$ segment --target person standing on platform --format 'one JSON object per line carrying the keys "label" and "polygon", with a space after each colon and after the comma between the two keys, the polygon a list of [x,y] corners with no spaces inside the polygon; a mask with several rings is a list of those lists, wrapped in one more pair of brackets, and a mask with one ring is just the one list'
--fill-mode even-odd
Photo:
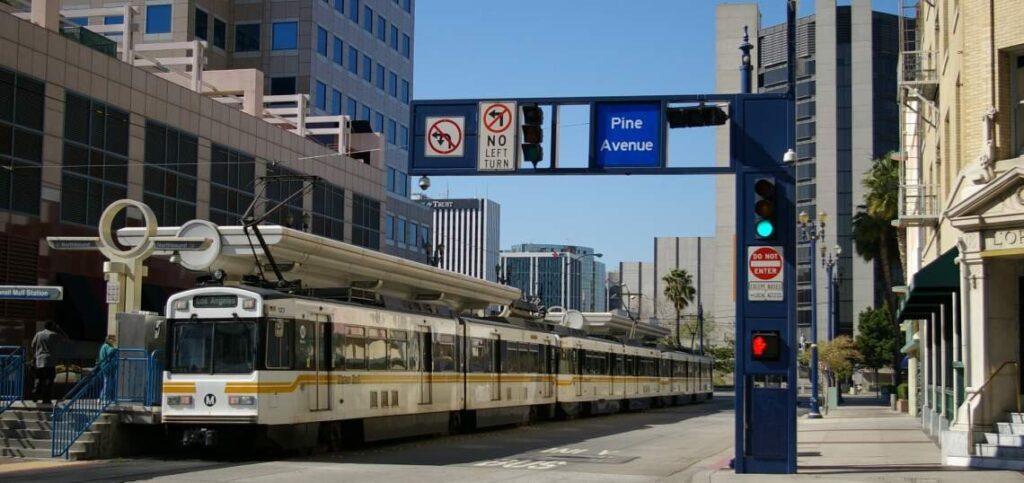
{"label": "person standing on platform", "polygon": [[53,320],[44,322],[44,328],[35,334],[32,341],[32,349],[35,363],[34,382],[32,397],[37,403],[43,403],[52,404],[52,389],[56,373],[56,353],[59,345],[65,337]]}

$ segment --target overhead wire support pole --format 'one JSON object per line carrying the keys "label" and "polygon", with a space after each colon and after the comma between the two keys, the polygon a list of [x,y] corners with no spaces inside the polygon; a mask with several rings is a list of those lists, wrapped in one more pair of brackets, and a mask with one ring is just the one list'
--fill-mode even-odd
{"label": "overhead wire support pole", "polygon": [[[243,230],[247,236],[250,229],[253,231],[278,281],[278,286],[284,286],[288,284],[259,229],[258,225],[267,219],[272,214],[298,197],[303,196],[319,181],[319,177],[304,175],[281,175],[277,176],[265,176],[259,178],[263,185],[260,193],[265,193],[267,181],[279,181],[298,180],[303,181],[303,187],[290,195],[257,218],[253,214],[255,207],[261,197],[255,197],[243,215]],[[260,262],[256,259],[257,267],[262,275],[263,271]]]}

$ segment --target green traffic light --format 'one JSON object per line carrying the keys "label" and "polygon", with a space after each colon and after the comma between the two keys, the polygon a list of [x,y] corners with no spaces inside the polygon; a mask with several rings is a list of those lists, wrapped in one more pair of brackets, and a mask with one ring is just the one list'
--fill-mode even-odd
{"label": "green traffic light", "polygon": [[771,237],[774,233],[775,228],[771,220],[761,220],[756,223],[755,228],[756,235],[760,238],[766,238]]}

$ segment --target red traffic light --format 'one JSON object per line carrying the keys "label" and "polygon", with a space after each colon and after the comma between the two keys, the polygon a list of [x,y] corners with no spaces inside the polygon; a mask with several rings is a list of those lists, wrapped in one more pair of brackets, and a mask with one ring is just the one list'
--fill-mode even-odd
{"label": "red traffic light", "polygon": [[779,336],[777,331],[768,331],[766,332],[755,332],[751,334],[751,355],[754,360],[777,360],[779,357]]}

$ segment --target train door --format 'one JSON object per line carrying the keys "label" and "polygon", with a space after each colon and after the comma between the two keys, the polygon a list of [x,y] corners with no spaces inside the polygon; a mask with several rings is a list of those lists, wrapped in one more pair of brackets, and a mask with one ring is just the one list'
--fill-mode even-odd
{"label": "train door", "polygon": [[[554,397],[555,386],[555,382],[558,366],[558,352],[556,346],[550,345],[545,345],[544,349],[546,352],[546,380],[544,397]],[[545,342],[550,343],[550,341]]]}
{"label": "train door", "polygon": [[491,345],[492,368],[491,385],[491,400],[496,401],[501,400],[501,366],[502,362],[501,351],[502,346],[500,334],[492,334]]}
{"label": "train door", "polygon": [[574,370],[576,375],[573,379],[575,382],[576,392],[576,396],[581,397],[583,396],[583,381],[584,367],[586,356],[586,351],[578,347],[575,351],[575,359]]}
{"label": "train door", "polygon": [[433,340],[430,326],[421,326],[419,334],[420,340],[420,358],[421,362],[420,367],[420,404],[432,404],[432,383],[433,361]]}
{"label": "train door", "polygon": [[329,347],[331,338],[331,329],[330,316],[323,314],[314,314],[312,323],[306,326],[311,329],[312,347],[311,361],[308,368],[314,373],[314,382],[309,386],[311,390],[308,391],[311,411],[322,411],[330,409],[330,393],[331,389],[330,378],[330,368],[328,362]]}

